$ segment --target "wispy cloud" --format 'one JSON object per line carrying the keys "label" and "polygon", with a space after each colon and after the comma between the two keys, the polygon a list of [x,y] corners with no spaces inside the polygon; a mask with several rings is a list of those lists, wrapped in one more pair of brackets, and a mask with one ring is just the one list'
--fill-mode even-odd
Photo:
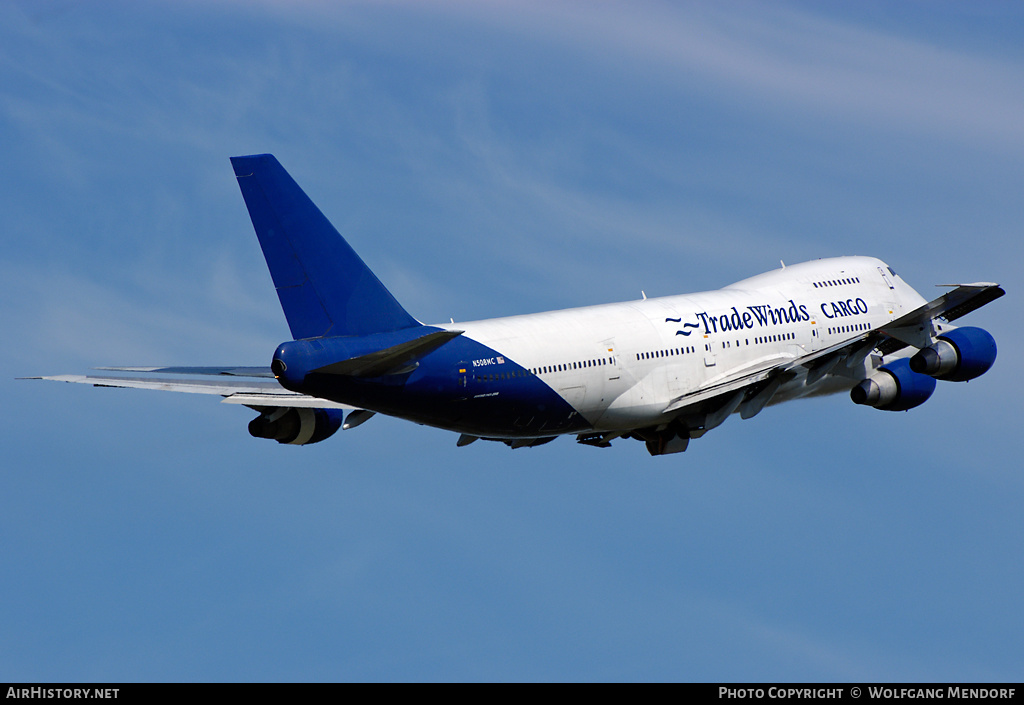
{"label": "wispy cloud", "polygon": [[720,98],[728,92],[739,106],[778,115],[798,109],[812,115],[915,133],[924,132],[1016,150],[1024,149],[1024,130],[1018,118],[1024,105],[1024,67],[996,56],[971,54],[899,35],[853,21],[844,22],[786,4],[726,3],[685,5],[647,4],[641,13],[630,3],[518,3],[442,4],[452,14],[468,14],[584,52],[605,69],[655,72],[666,90],[692,91],[698,81],[697,89]]}

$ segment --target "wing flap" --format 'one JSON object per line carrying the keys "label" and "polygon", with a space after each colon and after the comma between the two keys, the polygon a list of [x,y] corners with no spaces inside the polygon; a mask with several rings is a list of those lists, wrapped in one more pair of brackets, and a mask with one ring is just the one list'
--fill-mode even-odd
{"label": "wing flap", "polygon": [[221,403],[242,405],[256,408],[263,407],[317,408],[326,409],[332,409],[355,410],[360,408],[302,394],[264,394],[238,393],[225,397]]}

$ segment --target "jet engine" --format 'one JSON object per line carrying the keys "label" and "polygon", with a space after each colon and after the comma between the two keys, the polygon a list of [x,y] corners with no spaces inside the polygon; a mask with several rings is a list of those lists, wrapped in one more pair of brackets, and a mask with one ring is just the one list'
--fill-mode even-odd
{"label": "jet engine", "polygon": [[994,339],[986,330],[974,327],[962,327],[940,336],[935,344],[921,350],[910,359],[910,368],[915,372],[929,375],[937,379],[949,381],[965,381],[976,378],[989,370],[995,361],[997,351]]}
{"label": "jet engine", "polygon": [[653,456],[670,454],[683,452],[687,449],[690,438],[689,429],[680,420],[675,420],[663,429],[652,428],[637,429],[627,436],[640,440],[645,441],[649,454]]}
{"label": "jet engine", "polygon": [[302,445],[316,443],[330,437],[342,426],[343,412],[336,409],[315,409],[288,407],[271,407],[263,410],[260,415],[251,421],[248,426],[250,434],[255,437],[276,440],[280,443]]}
{"label": "jet engine", "polygon": [[910,361],[903,358],[879,368],[872,376],[862,381],[851,390],[851,399],[857,404],[868,405],[882,410],[903,411],[919,406],[929,399],[936,386],[936,380],[930,376],[912,371]]}

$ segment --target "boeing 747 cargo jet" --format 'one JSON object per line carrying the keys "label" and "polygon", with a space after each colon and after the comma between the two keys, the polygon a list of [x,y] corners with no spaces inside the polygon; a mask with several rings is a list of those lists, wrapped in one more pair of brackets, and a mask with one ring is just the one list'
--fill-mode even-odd
{"label": "boeing 747 cargo jet", "polygon": [[516,448],[541,445],[563,435],[573,435],[579,443],[606,448],[617,438],[642,440],[651,455],[677,453],[736,413],[748,420],[770,405],[801,398],[847,392],[855,403],[891,411],[912,409],[929,399],[939,381],[967,381],[986,373],[996,358],[996,341],[984,329],[952,325],[961,317],[1005,294],[995,283],[959,284],[932,302],[926,301],[885,263],[870,257],[838,257],[783,267],[713,291],[462,323],[421,324],[397,301],[272,155],[233,157],[232,164],[293,338],[275,350],[269,367],[110,367],[103,370],[176,376],[51,376],[44,379],[109,386],[214,394],[259,412],[249,425],[251,435],[297,445],[321,442],[341,428],[351,429],[379,413],[458,433],[459,447],[483,438]]}

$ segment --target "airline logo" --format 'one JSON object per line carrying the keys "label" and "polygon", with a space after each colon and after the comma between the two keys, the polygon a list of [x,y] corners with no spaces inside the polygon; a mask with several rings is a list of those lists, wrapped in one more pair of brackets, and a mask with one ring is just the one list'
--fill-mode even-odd
{"label": "airline logo", "polygon": [[[806,304],[798,304],[790,298],[788,306],[775,307],[770,305],[748,305],[742,312],[734,305],[729,312],[718,313],[700,312],[694,314],[697,323],[682,323],[683,330],[677,330],[676,335],[689,336],[696,329],[702,329],[705,335],[724,332],[750,330],[809,321],[811,317]],[[868,304],[860,297],[843,301],[824,302],[819,305],[823,315],[829,319],[867,314],[869,310]],[[683,318],[665,318],[666,322],[681,323]]]}
{"label": "airline logo", "polygon": [[821,309],[824,316],[830,319],[841,317],[853,316],[868,313],[868,307],[865,301],[861,298],[856,298],[843,301],[829,302],[821,304]]}

